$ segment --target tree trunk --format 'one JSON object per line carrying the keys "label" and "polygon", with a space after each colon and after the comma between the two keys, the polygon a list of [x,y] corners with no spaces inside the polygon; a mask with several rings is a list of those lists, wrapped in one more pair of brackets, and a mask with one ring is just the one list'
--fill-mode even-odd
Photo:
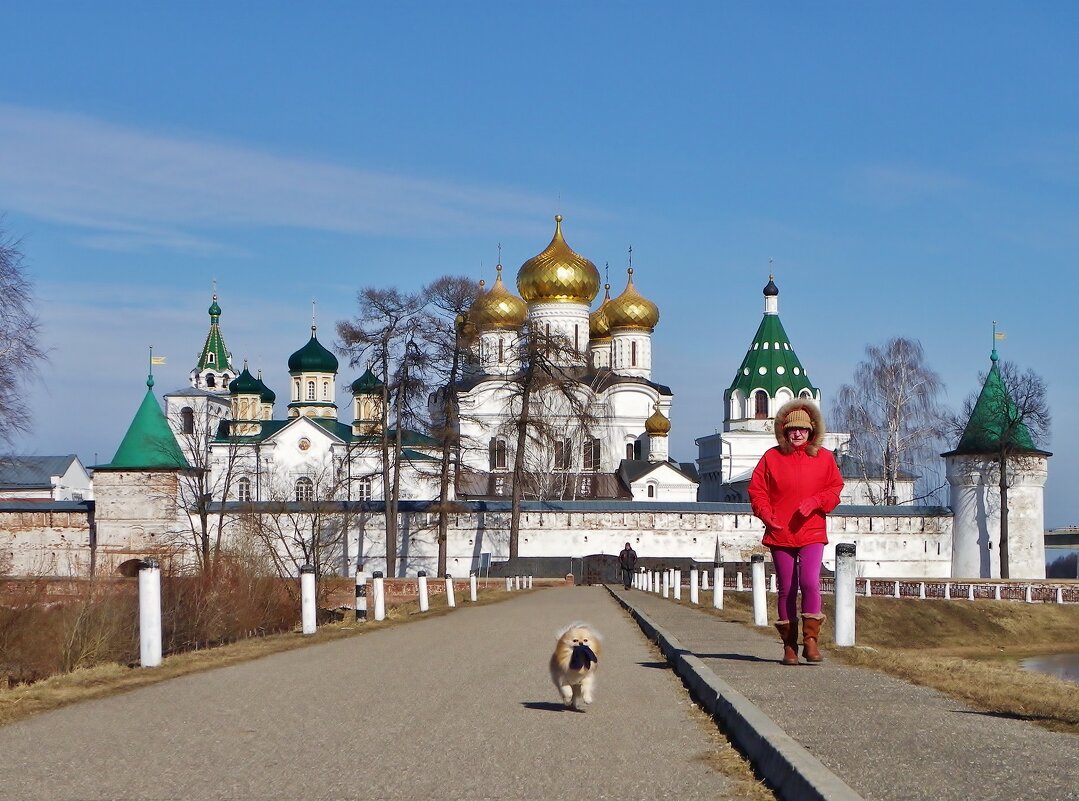
{"label": "tree trunk", "polygon": [[447,388],[446,416],[443,422],[443,436],[440,471],[437,542],[438,546],[438,560],[437,569],[439,577],[447,574],[448,507],[447,509],[450,478],[450,462],[458,428],[458,400],[455,385],[459,364],[460,344],[458,340],[454,351]]}
{"label": "tree trunk", "polygon": [[524,468],[525,450],[530,416],[531,376],[529,374],[523,384],[521,396],[521,416],[518,427],[516,449],[514,456],[513,485],[511,491],[511,511],[509,541],[509,571],[514,573],[519,555],[519,536],[521,509],[524,481]]}

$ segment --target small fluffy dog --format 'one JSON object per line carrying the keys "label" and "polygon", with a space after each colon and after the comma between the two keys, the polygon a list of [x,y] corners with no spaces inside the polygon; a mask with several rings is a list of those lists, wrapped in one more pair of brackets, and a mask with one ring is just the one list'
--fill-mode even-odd
{"label": "small fluffy dog", "polygon": [[588,705],[592,703],[594,678],[601,653],[601,638],[587,623],[575,622],[561,632],[550,660],[550,673],[553,682],[558,689],[566,707],[577,709],[579,700]]}

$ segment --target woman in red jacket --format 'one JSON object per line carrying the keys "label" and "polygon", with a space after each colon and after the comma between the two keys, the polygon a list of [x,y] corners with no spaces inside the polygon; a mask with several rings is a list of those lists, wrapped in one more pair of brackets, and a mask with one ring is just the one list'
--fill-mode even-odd
{"label": "woman in red jacket", "polygon": [[779,621],[775,624],[784,644],[783,664],[798,665],[797,593],[800,588],[802,595],[803,655],[810,664],[822,661],[817,642],[823,618],[821,613],[820,574],[824,547],[827,543],[825,516],[839,504],[843,481],[831,451],[821,447],[825,431],[823,417],[813,401],[798,398],[783,405],[775,417],[775,434],[778,444],[764,454],[754,471],[748,488],[754,513],[765,525],[763,544],[770,548],[777,576]]}

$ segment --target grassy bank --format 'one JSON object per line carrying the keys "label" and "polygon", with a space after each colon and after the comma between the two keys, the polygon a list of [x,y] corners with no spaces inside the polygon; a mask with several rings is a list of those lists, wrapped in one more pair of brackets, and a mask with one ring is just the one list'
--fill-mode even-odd
{"label": "grassy bank", "polygon": [[[1079,685],[1022,669],[1017,660],[1028,655],[1079,652],[1079,606],[987,601],[857,598],[857,648],[835,648],[830,621],[834,620],[833,598],[825,595],[824,610],[829,622],[822,630],[820,643],[829,658],[881,671],[923,686],[934,688],[981,710],[1004,716],[1033,721],[1057,731],[1079,734]],[[724,594],[724,610],[713,610],[711,592],[702,593],[700,608],[723,619],[753,626],[751,592]],[[772,617],[775,596],[768,595],[769,612]],[[780,647],[777,637],[777,659]]]}

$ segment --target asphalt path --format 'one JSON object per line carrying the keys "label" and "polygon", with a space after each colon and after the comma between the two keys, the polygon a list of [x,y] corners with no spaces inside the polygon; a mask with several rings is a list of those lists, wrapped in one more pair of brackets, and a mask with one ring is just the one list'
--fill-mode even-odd
{"label": "asphalt path", "polygon": [[[165,682],[117,696],[79,704],[0,728],[0,798],[30,800],[151,799],[535,799],[736,798],[731,782],[706,764],[715,735],[693,714],[684,689],[633,622],[601,586],[536,590],[497,604],[471,608],[465,603],[449,614]],[[595,702],[582,713],[564,710],[548,675],[547,663],[559,629],[582,618],[604,635]]]}

